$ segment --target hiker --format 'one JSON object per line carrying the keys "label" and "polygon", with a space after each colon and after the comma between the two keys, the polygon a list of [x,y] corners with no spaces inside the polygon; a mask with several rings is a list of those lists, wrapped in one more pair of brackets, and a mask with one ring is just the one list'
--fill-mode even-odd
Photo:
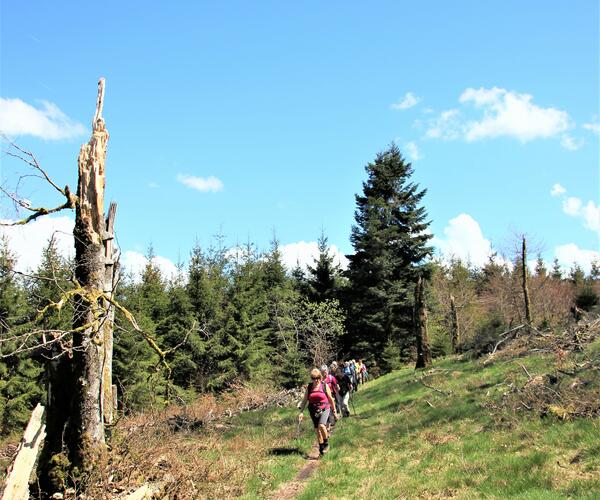
{"label": "hiker", "polygon": [[349,405],[348,407],[350,395],[352,388],[352,382],[349,375],[345,371],[340,365],[335,373],[336,378],[338,382],[339,390],[338,395],[340,400],[340,404],[341,414],[345,417],[350,417]]}
{"label": "hiker", "polygon": [[355,367],[356,371],[359,385],[361,385],[364,383],[363,378],[362,365],[363,367],[362,361],[361,359],[357,359]]}
{"label": "hiker", "polygon": [[[336,378],[333,374],[329,373],[327,365],[321,365],[321,371],[322,379],[328,387],[332,396],[334,402],[334,406],[338,415],[340,413],[340,409],[337,400],[337,395],[339,391],[339,387],[338,382]],[[334,413],[330,412],[328,423],[328,430],[331,431],[331,427],[335,426],[336,418],[335,420],[333,414]]]}
{"label": "hiker", "polygon": [[353,359],[349,361],[349,365],[350,375],[352,382],[352,389],[355,393],[358,389],[358,382],[355,365],[355,360]]}
{"label": "hiker", "polygon": [[368,373],[366,365],[362,361],[361,372],[363,383],[365,383],[366,384],[368,380]]}
{"label": "hiker", "polygon": [[307,386],[303,400],[299,403],[298,408],[300,412],[298,419],[301,423],[303,419],[303,410],[308,402],[309,412],[315,428],[319,445],[319,451],[320,455],[327,453],[329,447],[327,423],[330,412],[333,411],[334,419],[338,419],[331,393],[328,386],[322,379],[321,373],[318,368],[314,368],[310,373],[311,381]]}

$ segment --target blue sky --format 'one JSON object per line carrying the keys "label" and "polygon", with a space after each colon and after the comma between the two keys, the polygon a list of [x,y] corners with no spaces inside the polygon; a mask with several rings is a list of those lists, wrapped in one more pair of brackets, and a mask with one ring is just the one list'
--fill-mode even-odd
{"label": "blue sky", "polygon": [[[506,251],[514,234],[526,232],[549,262],[556,256],[566,265],[576,260],[586,266],[600,252],[599,47],[599,9],[597,1],[581,0],[574,2],[396,2],[133,2],[1,2],[0,130],[31,151],[60,184],[76,185],[76,160],[80,144],[87,141],[94,109],[97,78],[106,77],[105,119],[111,135],[107,163],[107,196],[119,203],[117,226],[120,247],[133,263],[151,242],[165,263],[186,259],[195,241],[207,246],[215,233],[222,232],[230,246],[250,240],[265,250],[275,230],[291,260],[312,250],[322,228],[340,253],[350,253],[349,233],[353,221],[354,197],[365,177],[364,165],[394,140],[413,163],[415,180],[429,192],[424,200],[439,253],[454,253],[481,263],[491,246]],[[13,237],[18,253],[32,252],[51,228],[68,228],[68,222],[57,217]],[[4,157],[1,165],[3,185],[9,185],[20,166]],[[27,187],[24,196],[50,204],[48,193],[38,186]],[[5,219],[15,215],[5,206]]]}

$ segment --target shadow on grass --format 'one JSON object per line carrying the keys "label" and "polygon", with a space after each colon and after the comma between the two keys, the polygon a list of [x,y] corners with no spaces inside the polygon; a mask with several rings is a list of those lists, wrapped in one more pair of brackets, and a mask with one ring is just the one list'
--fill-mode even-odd
{"label": "shadow on grass", "polygon": [[268,451],[268,455],[280,456],[301,455],[305,455],[305,453],[297,447],[276,447],[278,448],[273,448]]}

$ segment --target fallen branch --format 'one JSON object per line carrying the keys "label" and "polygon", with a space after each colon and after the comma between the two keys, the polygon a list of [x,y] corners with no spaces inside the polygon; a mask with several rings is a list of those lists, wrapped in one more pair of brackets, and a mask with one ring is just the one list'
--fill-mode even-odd
{"label": "fallen branch", "polygon": [[44,412],[44,407],[38,404],[32,413],[19,447],[16,457],[8,472],[2,499],[5,500],[25,500],[29,498],[29,479],[37,457],[39,447],[45,436],[45,425],[42,424],[42,419]]}
{"label": "fallen branch", "polygon": [[421,379],[417,379],[417,381],[423,385],[425,387],[443,395],[447,396],[452,394],[452,392],[451,391],[447,392],[441,390],[427,384]]}

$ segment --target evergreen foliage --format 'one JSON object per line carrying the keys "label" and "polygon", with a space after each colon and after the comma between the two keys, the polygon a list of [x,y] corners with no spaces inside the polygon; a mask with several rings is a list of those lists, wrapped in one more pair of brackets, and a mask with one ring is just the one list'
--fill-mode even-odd
{"label": "evergreen foliage", "polygon": [[[43,373],[43,366],[40,361],[33,359],[31,352],[27,352],[0,360],[0,436],[22,428],[29,418],[31,409],[39,402],[44,402],[44,395],[41,386],[41,380]],[[25,314],[25,299],[23,290],[17,281],[14,273],[15,257],[9,249],[7,239],[3,237],[0,241],[0,338],[4,338],[10,327],[18,321],[18,316]],[[0,354],[7,354],[14,350],[19,344],[15,342],[1,342],[0,347]]]}
{"label": "evergreen foliage", "polygon": [[369,179],[363,183],[363,193],[356,196],[355,224],[352,229],[351,238],[355,253],[348,256],[350,262],[347,274],[350,284],[347,302],[349,316],[348,329],[349,333],[345,346],[348,351],[364,356],[368,353],[378,358],[389,343],[398,343],[403,357],[409,354],[414,343],[412,328],[412,289],[418,275],[426,272],[425,261],[433,250],[426,244],[431,237],[426,231],[429,225],[426,209],[420,204],[427,190],[420,190],[417,184],[410,180],[414,169],[402,156],[396,145],[392,145],[385,151],[377,155],[376,160],[365,167]]}
{"label": "evergreen foliage", "polygon": [[319,254],[313,265],[308,267],[308,274],[307,281],[308,295],[311,301],[316,302],[338,299],[341,285],[341,270],[339,266],[334,263],[334,259],[329,250],[328,240],[323,232],[318,239],[318,244]]}

